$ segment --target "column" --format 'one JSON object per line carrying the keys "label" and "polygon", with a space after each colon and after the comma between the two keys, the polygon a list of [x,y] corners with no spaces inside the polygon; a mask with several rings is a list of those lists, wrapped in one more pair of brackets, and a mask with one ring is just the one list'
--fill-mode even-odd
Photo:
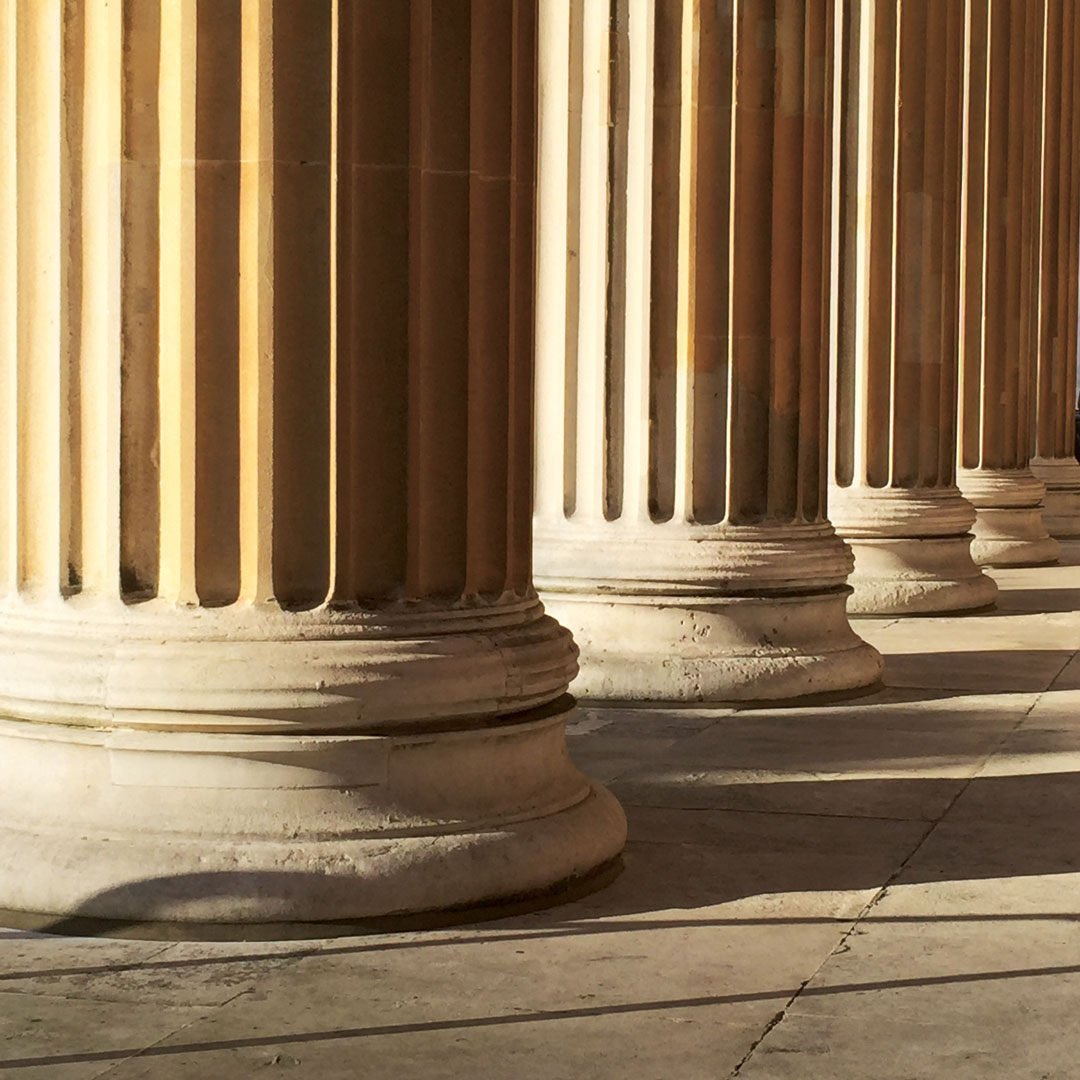
{"label": "column", "polygon": [[1043,523],[1053,537],[1080,537],[1080,467],[1075,456],[1074,435],[1076,399],[1078,260],[1080,251],[1080,128],[1077,116],[1080,109],[1080,41],[1080,25],[1075,0],[1048,0],[1046,7],[1046,47],[1042,94],[1044,103],[1042,131],[1042,201],[1038,239],[1040,254],[1035,440],[1035,455],[1030,462],[1033,474],[1046,485]]}
{"label": "column", "polygon": [[117,918],[244,922],[353,918],[455,906],[545,890],[615,857],[625,825],[615,800],[571,767],[563,735],[575,653],[569,636],[542,610],[530,583],[534,17],[528,1],[330,3],[0,0],[0,375],[0,523],[0,907]]}
{"label": "column", "polygon": [[833,293],[832,455],[828,514],[856,555],[849,612],[908,614],[980,608],[994,602],[997,585],[974,564],[970,550],[975,511],[956,486],[959,207],[965,0],[869,0],[838,6],[835,100],[835,252]]}
{"label": "column", "polygon": [[1026,0],[967,0],[965,75],[965,141],[962,174],[959,417],[958,447],[959,487],[977,509],[972,555],[982,565],[1043,564],[1057,560],[1060,545],[1048,535],[1041,516],[1045,489],[1030,468],[1037,338],[1038,234],[1042,116],[1042,46],[1045,3]]}
{"label": "column", "polygon": [[784,0],[739,0],[734,4],[700,4],[693,0],[548,0],[542,5],[536,511],[537,582],[549,610],[573,631],[581,650],[580,694],[609,699],[724,700],[778,698],[867,686],[880,675],[881,657],[853,633],[844,611],[852,555],[826,519],[827,304],[829,215],[827,95],[831,4]]}

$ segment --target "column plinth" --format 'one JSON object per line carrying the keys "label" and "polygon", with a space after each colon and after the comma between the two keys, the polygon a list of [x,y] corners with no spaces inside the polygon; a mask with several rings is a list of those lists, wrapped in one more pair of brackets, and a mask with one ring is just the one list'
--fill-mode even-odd
{"label": "column plinth", "polygon": [[1080,465],[1074,455],[1064,455],[1060,457],[1033,457],[1030,462],[1030,468],[1036,479],[1043,483],[1045,490],[1042,514],[1042,524],[1051,537],[1058,539],[1071,539],[1080,538]]}
{"label": "column plinth", "polygon": [[572,767],[564,740],[576,651],[569,634],[544,612],[532,586],[530,529],[535,26],[531,4],[280,5],[261,0],[222,5],[156,0],[129,6],[93,0],[78,5],[0,3],[0,312],[0,415],[0,789],[0,907],[112,919],[244,922],[351,919],[455,907],[542,892],[616,857],[626,826],[616,800]]}
{"label": "column plinth", "polygon": [[879,673],[877,657],[853,632],[845,615],[851,554],[828,525],[800,530],[734,527],[722,532],[670,525],[536,531],[537,550],[543,561],[543,576],[536,578],[548,611],[573,631],[584,661],[574,691],[592,698],[690,701],[770,699],[844,690],[870,683]]}
{"label": "column plinth", "polygon": [[959,483],[978,513],[971,550],[973,556],[981,565],[996,566],[1043,565],[1054,562],[1060,555],[1060,544],[1048,534],[1043,519],[1045,487],[1030,469],[959,469]]}
{"label": "column plinth", "polygon": [[856,567],[849,581],[854,590],[847,609],[854,614],[915,614],[977,609],[994,604],[998,586],[973,561],[971,551],[975,512],[970,502],[961,496],[957,487],[833,489],[830,493],[830,515],[854,551]]}
{"label": "column plinth", "polygon": [[848,611],[859,614],[913,614],[981,608],[994,602],[997,586],[972,561],[970,548],[975,512],[956,487],[956,419],[958,267],[963,41],[963,0],[901,5],[894,0],[868,0],[838,8],[835,139],[836,207],[832,302],[833,334],[829,517],[855,553]]}
{"label": "column plinth", "polygon": [[1043,115],[1047,48],[1046,5],[1014,0],[968,0],[966,32],[964,157],[962,175],[958,485],[977,510],[972,555],[982,565],[1041,565],[1057,560],[1060,545],[1049,536],[1043,520],[1044,486],[1031,471],[1035,379],[1039,332],[1039,278]]}
{"label": "column plinth", "polygon": [[781,698],[868,686],[881,674],[881,657],[853,632],[844,613],[851,554],[825,517],[824,431],[829,141],[824,74],[831,59],[829,5],[751,2],[730,6],[633,0],[613,6],[563,3],[547,2],[541,34],[540,201],[538,317],[536,581],[547,608],[574,633],[582,655],[575,691],[594,698],[711,701]]}

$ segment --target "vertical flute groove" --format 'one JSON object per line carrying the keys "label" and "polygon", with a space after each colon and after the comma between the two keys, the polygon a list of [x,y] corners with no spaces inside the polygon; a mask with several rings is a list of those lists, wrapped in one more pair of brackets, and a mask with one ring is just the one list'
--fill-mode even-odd
{"label": "vertical flute groove", "polygon": [[606,326],[608,255],[608,140],[610,39],[608,6],[603,0],[584,3],[581,45],[586,59],[583,64],[580,205],[581,227],[577,242],[580,280],[577,331],[577,356],[590,358],[589,362],[579,362],[576,369],[575,515],[587,520],[602,520],[604,515],[606,477],[604,444],[607,437],[605,383],[606,363],[594,363],[592,357],[607,357]]}
{"label": "vertical flute groove", "polygon": [[159,99],[161,169],[159,201],[160,243],[159,339],[160,487],[160,564],[158,594],[178,604],[196,604],[195,565],[195,422],[196,358],[195,239],[196,0],[178,0],[162,7]]}
{"label": "vertical flute groove", "polygon": [[[17,26],[17,0],[0,0],[0,329],[0,407],[6,417],[14,416],[19,392],[18,275],[18,211],[17,122],[18,108],[17,77],[19,62]],[[0,436],[0,579],[4,593],[17,590],[19,581],[18,539],[19,533],[18,474],[18,423],[6,424]]]}
{"label": "vertical flute groove", "polygon": [[81,229],[83,237],[80,380],[80,482],[82,518],[81,590],[106,596],[119,595],[120,537],[120,405],[122,212],[120,166],[122,156],[123,80],[123,23],[120,5],[92,1],[85,8]]}
{"label": "vertical flute groove", "polygon": [[545,223],[537,237],[536,392],[536,429],[546,435],[536,440],[535,510],[538,518],[554,519],[564,514],[572,494],[566,483],[566,458],[569,445],[567,415],[569,407],[565,359],[566,352],[570,279],[570,214],[569,179],[570,120],[572,68],[570,54],[571,0],[547,0],[539,6],[539,49],[538,214]]}
{"label": "vertical flute groove", "polygon": [[240,489],[240,597],[247,602],[265,602],[273,598],[274,478],[274,309],[275,291],[274,238],[274,16],[272,0],[245,0],[242,6],[239,251]]}
{"label": "vertical flute groove", "polygon": [[643,524],[649,520],[648,440],[639,435],[649,428],[649,353],[651,278],[650,268],[653,189],[653,143],[655,11],[651,0],[630,0],[628,18],[629,80],[627,111],[627,161],[641,166],[626,168],[626,282],[623,298],[624,339],[623,407],[622,517]]}
{"label": "vertical flute groove", "polygon": [[68,526],[66,383],[66,308],[62,301],[65,281],[63,247],[69,208],[63,133],[63,24],[58,6],[23,2],[18,9],[16,44],[19,65],[16,128],[17,149],[18,259],[18,381],[20,401],[18,441],[18,505],[19,587],[56,593],[66,583]]}

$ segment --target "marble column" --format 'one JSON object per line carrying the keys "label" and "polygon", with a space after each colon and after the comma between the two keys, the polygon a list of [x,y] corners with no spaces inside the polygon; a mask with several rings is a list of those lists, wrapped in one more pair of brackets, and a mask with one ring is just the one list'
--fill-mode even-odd
{"label": "marble column", "polygon": [[726,700],[779,698],[868,686],[881,674],[881,657],[852,631],[845,612],[851,553],[826,519],[827,311],[830,159],[827,109],[832,5],[794,0],[740,0],[735,4],[700,4],[693,0],[547,0],[542,4],[536,510],[536,581],[549,610],[573,631],[581,650],[580,694],[607,699]]}
{"label": "marble column", "polygon": [[1080,70],[1080,21],[1075,0],[1046,0],[1046,46],[1043,83],[1042,166],[1042,203],[1039,221],[1040,275],[1038,294],[1038,325],[1035,454],[1030,463],[1033,474],[1047,486],[1043,522],[1053,537],[1080,537],[1080,467],[1075,456],[1074,434],[1076,399],[1078,260],[1080,256]]}
{"label": "marble column", "polygon": [[965,79],[965,141],[962,174],[958,476],[960,489],[978,510],[971,553],[983,565],[1043,564],[1057,560],[1060,545],[1048,535],[1041,517],[1045,487],[1030,470],[1037,338],[1038,231],[1042,116],[1042,60],[1045,0],[967,0]]}
{"label": "marble column", "polygon": [[835,250],[833,295],[832,462],[828,515],[856,555],[849,612],[907,614],[981,608],[995,601],[996,584],[973,563],[970,550],[975,511],[956,486],[957,334],[960,163],[965,0],[867,0],[839,6],[835,100]]}
{"label": "marble column", "polygon": [[619,853],[625,825],[617,803],[570,765],[563,732],[576,656],[569,635],[543,612],[530,583],[530,535],[535,17],[529,1],[334,3],[0,0],[0,413],[5,419],[0,452],[0,907],[129,919],[240,921],[353,918],[453,906],[536,892],[586,873]]}

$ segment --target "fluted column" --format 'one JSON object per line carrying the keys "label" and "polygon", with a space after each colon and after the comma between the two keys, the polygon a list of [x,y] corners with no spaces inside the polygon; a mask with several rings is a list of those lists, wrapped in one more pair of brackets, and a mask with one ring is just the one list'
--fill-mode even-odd
{"label": "fluted column", "polygon": [[1037,391],[1035,425],[1035,455],[1030,462],[1033,474],[1047,486],[1043,523],[1053,537],[1080,537],[1080,467],[1075,456],[1074,439],[1076,398],[1078,261],[1080,250],[1080,27],[1076,0],[1046,0],[1046,48],[1043,72],[1042,175],[1042,201],[1039,221],[1040,277],[1037,299],[1038,306]]}
{"label": "fluted column", "polygon": [[972,561],[970,547],[975,511],[956,487],[957,338],[960,159],[964,41],[964,0],[869,0],[839,6],[836,80],[836,251],[833,292],[832,465],[828,515],[856,555],[849,612],[898,614],[978,608],[993,602],[997,586]]}
{"label": "fluted column", "polygon": [[541,7],[540,224],[539,228],[536,567],[544,602],[574,633],[581,650],[580,693],[595,697],[709,700],[782,697],[868,685],[879,677],[880,657],[851,631],[844,609],[851,555],[825,518],[825,457],[829,175],[827,96],[832,4],[784,0],[743,0],[726,6],[686,0],[545,0]]}
{"label": "fluted column", "polygon": [[0,413],[4,418],[0,474],[0,906],[109,917],[245,921],[345,918],[450,906],[535,891],[587,871],[618,853],[625,827],[616,803],[569,765],[563,733],[575,653],[569,637],[542,609],[530,584],[534,19],[531,3],[499,0],[330,3],[0,0]]}
{"label": "fluted column", "polygon": [[1041,519],[1045,488],[1030,470],[1037,338],[1040,171],[1043,100],[1042,85],[1045,0],[967,0],[964,163],[962,169],[960,347],[958,470],[959,487],[978,510],[971,553],[984,566],[1050,563],[1059,556],[1059,544],[1049,537]]}

